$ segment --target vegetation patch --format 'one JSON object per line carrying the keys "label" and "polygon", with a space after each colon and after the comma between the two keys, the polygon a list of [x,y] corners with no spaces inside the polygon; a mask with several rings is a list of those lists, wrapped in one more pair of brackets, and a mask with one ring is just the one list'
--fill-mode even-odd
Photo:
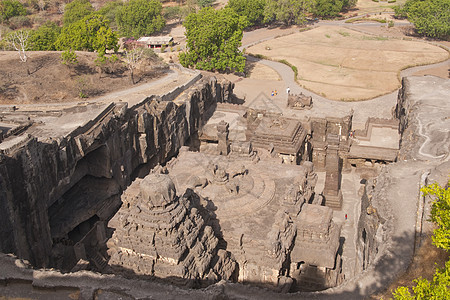
{"label": "vegetation patch", "polygon": [[354,18],[346,20],[345,23],[365,22],[372,22],[384,23],[388,22],[384,19],[372,18],[364,17],[360,17],[358,18]]}
{"label": "vegetation patch", "polygon": [[294,77],[296,81],[297,80],[298,74],[298,68],[284,59],[280,60],[277,61],[281,63],[282,63],[290,67],[294,73]]}

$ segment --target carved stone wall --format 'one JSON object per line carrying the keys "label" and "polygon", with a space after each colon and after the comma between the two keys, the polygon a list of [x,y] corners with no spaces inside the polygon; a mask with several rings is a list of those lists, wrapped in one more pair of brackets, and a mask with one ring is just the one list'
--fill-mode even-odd
{"label": "carved stone wall", "polygon": [[[232,93],[233,85],[229,82],[219,82],[214,78],[204,78],[184,94],[185,102],[179,106],[171,102],[158,102],[152,97],[129,109],[125,103],[111,104],[95,119],[66,136],[40,141],[32,137],[18,149],[0,155],[0,252],[13,253],[37,266],[52,266],[51,253],[55,241],[52,235],[50,210],[56,217],[66,210],[71,210],[75,200],[80,198],[87,199],[92,207],[84,210],[83,215],[74,219],[72,224],[64,224],[69,229],[94,216],[104,201],[116,201],[110,197],[90,197],[95,191],[89,179],[105,182],[118,194],[130,183],[132,176],[142,168],[150,168],[159,163],[163,163],[176,154],[178,150],[203,124],[208,116],[209,111],[213,110],[217,102],[227,102]],[[80,184],[86,184],[90,187],[84,197],[79,197]],[[98,169],[96,164],[104,167]]]}

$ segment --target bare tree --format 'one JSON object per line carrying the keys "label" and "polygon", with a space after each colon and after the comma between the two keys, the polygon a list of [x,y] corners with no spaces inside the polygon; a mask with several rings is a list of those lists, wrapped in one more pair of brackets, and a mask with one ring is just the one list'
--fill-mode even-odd
{"label": "bare tree", "polygon": [[129,51],[125,49],[125,62],[129,70],[130,70],[131,80],[134,85],[134,80],[133,75],[134,77],[134,71],[142,58],[144,52],[142,48],[135,48]]}
{"label": "bare tree", "polygon": [[7,42],[17,51],[18,51],[21,62],[27,62],[28,56],[26,52],[29,48],[29,41],[28,43],[29,35],[29,31],[22,30],[18,30],[10,34],[7,38]]}

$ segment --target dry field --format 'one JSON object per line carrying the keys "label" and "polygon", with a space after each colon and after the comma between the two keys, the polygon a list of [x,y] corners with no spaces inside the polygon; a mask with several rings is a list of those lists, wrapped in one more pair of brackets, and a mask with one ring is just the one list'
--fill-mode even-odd
{"label": "dry field", "polygon": [[298,68],[298,83],[304,87],[330,99],[339,100],[360,100],[372,98],[394,91],[400,86],[399,71],[407,67],[430,64],[446,60],[449,56],[448,52],[441,48],[424,42],[393,39],[363,34],[343,27],[322,26],[308,31],[293,34],[260,43],[247,49],[247,53],[261,54],[275,60],[285,59]]}
{"label": "dry field", "polygon": [[282,79],[281,78],[277,72],[271,68],[260,63],[247,61],[246,66],[246,73],[250,74],[248,77],[252,79],[261,80],[275,81],[279,81]]}
{"label": "dry field", "polygon": [[369,13],[371,14],[381,12],[393,12],[393,11],[392,7],[395,6],[404,4],[407,0],[397,0],[396,2],[392,3],[388,3],[388,1],[383,1],[375,2],[372,0],[358,0],[355,8],[350,11],[350,13],[357,13],[360,15]]}

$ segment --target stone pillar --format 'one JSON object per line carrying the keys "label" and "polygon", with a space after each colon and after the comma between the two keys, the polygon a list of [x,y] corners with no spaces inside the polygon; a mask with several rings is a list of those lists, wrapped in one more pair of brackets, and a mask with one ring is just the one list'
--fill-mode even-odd
{"label": "stone pillar", "polygon": [[229,124],[223,120],[221,120],[217,126],[218,145],[217,150],[218,148],[218,154],[221,155],[228,155],[230,151],[230,146],[228,137],[229,133]]}
{"label": "stone pillar", "polygon": [[323,193],[325,198],[325,205],[339,211],[342,207],[341,177],[341,161],[338,152],[339,148],[338,139],[330,138],[327,139],[331,142],[330,143],[327,148],[326,157],[326,166],[325,164],[326,175],[324,191]]}
{"label": "stone pillar", "polygon": [[104,243],[107,239],[106,235],[105,226],[103,222],[97,222],[96,227],[96,235],[97,239],[100,243]]}
{"label": "stone pillar", "polygon": [[74,245],[74,249],[75,255],[77,261],[81,259],[86,260],[87,260],[87,257],[84,245],[83,243],[78,243]]}

